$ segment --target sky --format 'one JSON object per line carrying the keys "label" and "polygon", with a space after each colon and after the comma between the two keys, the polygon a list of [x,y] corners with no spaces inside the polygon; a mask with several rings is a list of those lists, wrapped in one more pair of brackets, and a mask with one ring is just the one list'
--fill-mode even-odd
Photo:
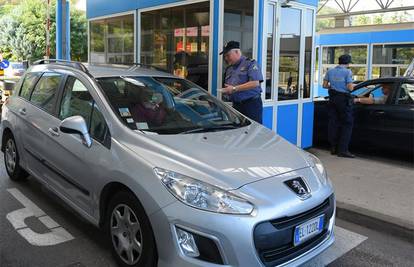
{"label": "sky", "polygon": [[[380,9],[380,7],[375,0],[360,0],[355,6],[353,10],[351,11],[371,10]],[[391,5],[390,7],[410,6],[414,6],[414,0],[394,0]],[[333,8],[338,9],[338,5],[335,2],[335,0],[329,0],[329,1],[326,6],[332,7]],[[351,7],[356,1],[356,0],[344,0],[345,5],[347,6],[349,2],[350,1],[352,2]],[[387,0],[382,0],[383,4],[387,2]],[[339,3],[341,3],[341,0],[338,0]]]}
{"label": "sky", "polygon": [[78,0],[76,6],[77,9],[81,10],[86,11],[86,0]]}

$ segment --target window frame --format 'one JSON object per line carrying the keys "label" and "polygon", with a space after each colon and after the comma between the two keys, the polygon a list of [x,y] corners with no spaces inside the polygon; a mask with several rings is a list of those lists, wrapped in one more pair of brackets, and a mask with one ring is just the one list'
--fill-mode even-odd
{"label": "window frame", "polygon": [[348,44],[344,44],[340,43],[342,44],[322,45],[319,46],[320,52],[319,50],[320,55],[319,70],[319,82],[318,80],[320,87],[323,83],[324,77],[324,69],[325,67],[329,69],[338,65],[337,58],[333,59],[335,60],[333,64],[327,63],[323,63],[323,57],[324,53],[323,53],[325,48],[336,47],[340,48],[347,47],[362,47],[366,48],[366,53],[365,64],[354,64],[356,63],[350,64],[350,67],[363,68],[365,68],[365,77],[364,81],[367,81],[369,78],[370,63],[369,65],[370,56],[369,49],[370,49],[369,44],[365,43]]}
{"label": "window frame", "polygon": [[[24,100],[29,102],[32,92],[36,86],[38,82],[43,75],[43,72],[28,72],[30,73],[26,73],[22,79],[22,81],[17,90],[18,90],[18,94],[16,94],[18,97]],[[38,74],[38,75],[32,86],[29,88],[29,92],[28,99],[27,99],[22,96],[21,95],[23,86],[26,79],[28,75],[32,75],[30,74]]]}
{"label": "window frame", "polygon": [[60,121],[64,121],[60,118],[60,111],[65,91],[65,86],[69,78],[72,77],[80,81],[85,87],[88,91],[93,101],[93,103],[91,113],[91,118],[92,120],[93,111],[93,107],[96,105],[102,116],[104,120],[106,129],[104,137],[102,141],[95,138],[90,132],[91,122],[87,122],[85,119],[85,121],[87,124],[88,128],[88,132],[93,140],[99,143],[108,149],[112,148],[111,147],[111,134],[107,120],[100,106],[97,102],[94,97],[91,93],[91,89],[92,87],[89,81],[72,73],[73,74],[69,74],[65,75],[64,83],[61,85],[61,89],[59,93],[56,105],[55,112],[55,117],[57,117]]}
{"label": "window frame", "polygon": [[[60,72],[47,70],[42,72],[31,89],[29,99],[26,99],[22,97],[21,98],[26,100],[28,102],[33,106],[43,111],[52,116],[57,117],[57,112],[56,114],[57,107],[58,97],[59,99],[61,93],[63,84],[66,80],[66,76],[65,74]],[[56,88],[55,99],[54,100],[53,107],[51,111],[47,110],[44,108],[37,105],[31,101],[31,100],[33,93],[40,81],[46,73],[56,73],[62,76],[57,89]],[[20,98],[20,94],[19,92],[19,96]]]}
{"label": "window frame", "polygon": [[[105,63],[106,61],[107,63],[108,55],[122,54],[120,56],[133,55],[133,62],[137,62],[137,54],[138,56],[137,46],[138,42],[137,37],[137,29],[138,25],[137,18],[137,10],[132,10],[134,11],[129,11],[96,17],[87,20],[88,44],[88,62],[91,62],[92,57],[92,53],[96,53],[104,56]],[[127,52],[128,53],[121,52],[123,53],[109,53],[108,50],[109,49],[107,28],[108,26],[108,21],[120,19],[129,15],[133,15],[133,33],[132,38],[133,36],[134,49],[133,53]],[[101,21],[104,23],[105,30],[104,28],[104,52],[93,52],[91,44],[92,39],[91,36],[91,29],[92,31],[91,23],[98,22]],[[117,63],[112,63],[115,64]]]}

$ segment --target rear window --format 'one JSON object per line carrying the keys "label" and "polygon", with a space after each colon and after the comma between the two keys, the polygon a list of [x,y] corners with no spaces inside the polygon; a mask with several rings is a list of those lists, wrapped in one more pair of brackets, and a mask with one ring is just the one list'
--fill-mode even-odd
{"label": "rear window", "polygon": [[30,100],[33,104],[45,110],[50,113],[53,113],[54,106],[58,89],[62,78],[62,74],[56,73],[44,73],[40,79],[32,93]]}
{"label": "rear window", "polygon": [[122,121],[132,130],[138,130],[160,134],[172,134],[221,130],[232,129],[249,125],[250,121],[210,95],[202,88],[188,81],[182,79],[174,78],[132,77],[113,77],[97,79],[109,102]]}
{"label": "rear window", "polygon": [[31,91],[37,80],[41,74],[42,73],[28,73],[24,78],[24,80],[19,95],[23,98],[27,100],[29,100]]}

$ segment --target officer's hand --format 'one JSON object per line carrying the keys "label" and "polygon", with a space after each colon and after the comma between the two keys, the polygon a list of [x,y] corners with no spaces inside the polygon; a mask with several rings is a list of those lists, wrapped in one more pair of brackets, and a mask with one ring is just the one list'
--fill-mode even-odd
{"label": "officer's hand", "polygon": [[225,87],[221,89],[222,93],[225,94],[232,94],[233,92],[233,86],[231,85],[225,84]]}

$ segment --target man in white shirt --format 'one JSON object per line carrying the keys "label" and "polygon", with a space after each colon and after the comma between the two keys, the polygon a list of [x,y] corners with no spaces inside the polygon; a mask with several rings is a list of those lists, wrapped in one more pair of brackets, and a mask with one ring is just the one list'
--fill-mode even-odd
{"label": "man in white shirt", "polygon": [[372,97],[372,95],[368,96],[370,97],[365,97],[355,98],[354,101],[355,103],[368,104],[384,104],[386,103],[388,98],[392,91],[392,84],[384,83],[385,84],[381,84],[382,90],[383,95],[379,97]]}

